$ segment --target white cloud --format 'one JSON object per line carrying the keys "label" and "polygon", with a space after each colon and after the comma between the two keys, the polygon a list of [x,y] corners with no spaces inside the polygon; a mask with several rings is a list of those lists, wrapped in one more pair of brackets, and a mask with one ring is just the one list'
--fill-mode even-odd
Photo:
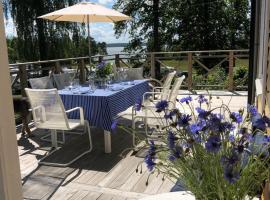
{"label": "white cloud", "polygon": [[118,39],[115,37],[113,28],[114,24],[110,23],[98,23],[96,24],[91,24],[91,35],[96,41],[100,42],[113,43],[117,43],[119,42],[124,43],[129,41],[129,35],[127,34],[123,35],[119,38]]}

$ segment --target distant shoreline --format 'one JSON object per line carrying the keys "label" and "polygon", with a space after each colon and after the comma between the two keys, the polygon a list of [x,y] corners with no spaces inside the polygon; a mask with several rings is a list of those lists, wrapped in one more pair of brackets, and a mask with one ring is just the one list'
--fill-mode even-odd
{"label": "distant shoreline", "polygon": [[107,48],[110,47],[125,47],[129,44],[127,43],[109,43],[108,45],[107,43]]}

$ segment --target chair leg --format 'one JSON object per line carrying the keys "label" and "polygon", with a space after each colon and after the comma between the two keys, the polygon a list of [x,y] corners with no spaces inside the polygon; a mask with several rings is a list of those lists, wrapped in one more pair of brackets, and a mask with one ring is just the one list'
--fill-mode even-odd
{"label": "chair leg", "polygon": [[84,124],[84,126],[86,126],[88,136],[89,140],[89,146],[88,150],[85,151],[79,155],[69,162],[64,164],[53,163],[49,162],[43,162],[44,158],[45,159],[52,154],[58,150],[58,148],[57,148],[54,150],[49,154],[40,160],[39,164],[51,166],[66,167],[70,165],[88,153],[90,153],[91,152],[93,147],[92,144],[92,139],[91,135],[90,128],[88,121],[85,121]]}
{"label": "chair leg", "polygon": [[[51,139],[48,138],[51,138],[51,134],[48,134],[42,137],[41,138],[42,141],[51,142]],[[60,144],[64,144],[65,142],[65,133],[66,132],[62,131],[62,141],[56,141]]]}

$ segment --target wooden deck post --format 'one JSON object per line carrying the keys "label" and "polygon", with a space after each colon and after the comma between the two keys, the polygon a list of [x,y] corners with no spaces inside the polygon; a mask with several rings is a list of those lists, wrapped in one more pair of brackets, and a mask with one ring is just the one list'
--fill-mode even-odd
{"label": "wooden deck post", "polygon": [[101,63],[103,60],[103,56],[99,56],[98,58],[98,62]]}
{"label": "wooden deck post", "polygon": [[152,53],[150,55],[151,71],[151,78],[156,78],[155,65],[155,55],[156,54]]}
{"label": "wooden deck post", "polygon": [[187,82],[188,86],[188,90],[192,90],[192,64],[193,66],[192,59],[192,54],[190,51],[188,54],[188,78]]}
{"label": "wooden deck post", "polygon": [[119,54],[115,54],[115,64],[118,69],[120,66],[120,55]]}
{"label": "wooden deck post", "polygon": [[6,40],[4,22],[3,16],[2,3],[0,5],[0,50],[1,48],[0,61],[1,65],[0,66],[1,73],[0,74],[0,89],[1,93],[0,98],[0,111],[1,115],[0,118],[0,200],[18,200],[23,199],[22,194],[21,176],[20,174],[19,159],[17,142],[15,124],[14,120],[15,118],[13,109],[11,85],[9,66],[8,60]]}
{"label": "wooden deck post", "polygon": [[61,65],[59,61],[58,60],[55,64],[55,66],[54,73],[57,74],[64,72],[63,71]]}
{"label": "wooden deck post", "polygon": [[24,97],[26,97],[25,88],[29,87],[28,86],[28,78],[27,74],[26,65],[20,65],[19,68],[19,76],[20,80],[21,94]]}
{"label": "wooden deck post", "polygon": [[233,51],[230,51],[229,54],[229,75],[228,73],[229,77],[229,82],[228,89],[229,91],[233,91],[234,89],[234,82],[233,75],[234,59],[234,55]]}
{"label": "wooden deck post", "polygon": [[85,64],[84,59],[81,59],[79,62],[79,76],[80,84],[84,84],[86,81],[86,72],[85,68],[86,68]]}

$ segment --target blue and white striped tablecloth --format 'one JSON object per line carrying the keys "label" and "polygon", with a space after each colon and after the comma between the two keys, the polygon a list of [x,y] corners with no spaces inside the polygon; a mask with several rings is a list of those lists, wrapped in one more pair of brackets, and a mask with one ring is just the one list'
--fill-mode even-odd
{"label": "blue and white striped tablecloth", "polygon": [[[111,126],[116,116],[130,107],[134,105],[137,99],[142,97],[145,92],[149,91],[149,86],[147,80],[136,80],[133,85],[120,85],[124,88],[119,91],[113,91],[101,89],[97,89],[94,93],[90,94],[74,94],[67,90],[60,90],[59,93],[61,97],[66,110],[76,107],[82,107],[84,110],[84,116],[89,122],[91,126],[99,127],[107,131],[111,131]],[[79,118],[79,112],[74,112],[69,115],[69,118],[75,119]]]}

